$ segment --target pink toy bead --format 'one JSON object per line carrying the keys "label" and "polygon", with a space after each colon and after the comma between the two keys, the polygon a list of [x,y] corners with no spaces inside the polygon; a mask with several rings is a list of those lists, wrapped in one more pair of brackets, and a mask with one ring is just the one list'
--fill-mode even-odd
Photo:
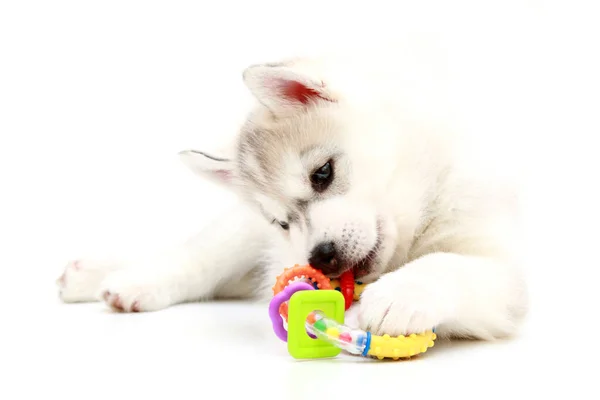
{"label": "pink toy bead", "polygon": [[350,342],[352,341],[352,337],[351,337],[350,333],[345,332],[341,334],[340,333],[339,339],[346,342]]}

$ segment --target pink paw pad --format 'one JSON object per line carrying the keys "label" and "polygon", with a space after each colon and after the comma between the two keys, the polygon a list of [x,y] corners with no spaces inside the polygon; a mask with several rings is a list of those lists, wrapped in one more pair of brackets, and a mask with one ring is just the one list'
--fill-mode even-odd
{"label": "pink paw pad", "polygon": [[115,309],[120,311],[124,311],[124,308],[121,300],[119,296],[111,294],[109,291],[105,291],[102,296],[105,302],[111,307]]}
{"label": "pink paw pad", "polygon": [[131,310],[133,312],[140,312],[140,306],[139,301],[135,301],[132,305]]}

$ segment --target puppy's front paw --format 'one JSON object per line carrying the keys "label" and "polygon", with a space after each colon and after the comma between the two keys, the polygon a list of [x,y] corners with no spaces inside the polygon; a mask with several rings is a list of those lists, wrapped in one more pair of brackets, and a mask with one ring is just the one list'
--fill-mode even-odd
{"label": "puppy's front paw", "polygon": [[391,336],[406,335],[413,333],[420,333],[434,328],[450,315],[452,303],[442,285],[430,282],[421,274],[416,271],[404,271],[400,270],[382,277],[377,281],[367,286],[361,296],[358,316],[360,329],[368,330],[377,335],[387,334]]}
{"label": "puppy's front paw", "polygon": [[59,291],[59,296],[62,301],[67,303],[96,301],[96,295],[102,281],[107,275],[118,269],[120,265],[116,263],[92,261],[92,260],[81,259],[69,262],[61,275],[56,281]]}
{"label": "puppy's front paw", "polygon": [[145,277],[141,271],[131,270],[122,270],[112,274],[101,284],[100,295],[101,299],[105,301],[107,305],[116,311],[129,312],[138,312],[155,311],[168,307],[171,303],[171,298],[168,285],[156,278]]}

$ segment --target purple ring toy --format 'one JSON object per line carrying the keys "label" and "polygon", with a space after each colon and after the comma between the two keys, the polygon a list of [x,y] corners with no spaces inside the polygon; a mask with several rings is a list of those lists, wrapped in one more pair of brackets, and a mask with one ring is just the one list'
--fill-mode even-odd
{"label": "purple ring toy", "polygon": [[269,315],[276,335],[283,341],[287,342],[288,333],[283,325],[283,321],[279,313],[279,308],[281,304],[289,300],[292,296],[295,293],[302,290],[315,290],[313,286],[304,282],[294,282],[285,288],[272,299],[269,306]]}

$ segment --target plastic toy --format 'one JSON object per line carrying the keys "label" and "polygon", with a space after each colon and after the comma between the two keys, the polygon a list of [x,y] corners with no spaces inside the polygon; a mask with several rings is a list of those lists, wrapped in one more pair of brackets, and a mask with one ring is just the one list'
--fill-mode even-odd
{"label": "plastic toy", "polygon": [[275,334],[288,344],[288,351],[294,358],[320,358],[337,356],[343,350],[353,355],[370,356],[380,359],[389,358],[396,360],[410,357],[425,352],[434,345],[436,335],[433,329],[422,333],[405,336],[392,337],[388,335],[378,336],[359,329],[352,329],[344,324],[344,312],[352,305],[353,301],[358,301],[365,286],[361,281],[355,281],[351,270],[341,275],[339,281],[329,280],[324,274],[308,265],[304,266],[297,265],[291,268],[286,268],[278,278],[273,288],[274,296],[269,307],[269,313]]}

